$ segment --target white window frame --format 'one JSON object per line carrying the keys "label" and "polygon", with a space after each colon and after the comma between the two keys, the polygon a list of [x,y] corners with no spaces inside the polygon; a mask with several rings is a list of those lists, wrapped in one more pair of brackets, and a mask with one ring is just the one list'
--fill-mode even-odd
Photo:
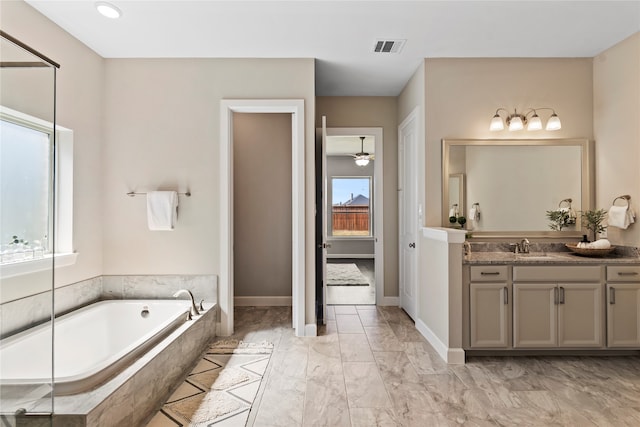
{"label": "white window frame", "polygon": [[369,181],[369,193],[367,196],[369,200],[369,234],[366,236],[352,236],[336,235],[334,234],[333,215],[333,199],[330,203],[331,229],[331,234],[327,237],[333,240],[372,240],[375,234],[373,229],[374,225],[374,217],[373,200],[374,196],[373,191],[373,176],[367,175],[356,176],[336,175],[330,177],[331,183],[331,194],[333,198],[333,183],[335,179],[361,179]]}
{"label": "white window frame", "polygon": [[[73,131],[57,125],[55,129],[56,134],[55,165],[55,187],[54,192],[55,222],[51,224],[54,237],[53,247],[48,248],[54,251],[39,259],[32,259],[0,265],[0,279],[33,273],[50,269],[53,264],[56,268],[75,264],[78,255],[73,250]],[[51,133],[53,127],[52,123],[0,105],[0,119]]]}

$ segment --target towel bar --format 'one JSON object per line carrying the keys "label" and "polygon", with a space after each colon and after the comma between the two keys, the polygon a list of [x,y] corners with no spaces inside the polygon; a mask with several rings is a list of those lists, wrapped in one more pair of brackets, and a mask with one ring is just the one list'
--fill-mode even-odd
{"label": "towel bar", "polygon": [[568,204],[568,208],[571,208],[572,199],[570,198],[566,198],[568,199],[564,199],[559,202],[558,207],[561,208],[563,203],[567,203]]}
{"label": "towel bar", "polygon": [[612,205],[615,205],[615,202],[619,199],[625,200],[628,208],[630,203],[629,202],[631,197],[629,196],[631,195],[622,195],[617,197],[613,200]]}
{"label": "towel bar", "polygon": [[[132,191],[125,194],[128,195],[126,196],[133,197],[137,195],[145,195],[148,193],[144,192],[135,192]],[[177,194],[180,195],[184,195],[187,197],[191,197],[191,192],[188,191],[183,193],[178,192]]]}

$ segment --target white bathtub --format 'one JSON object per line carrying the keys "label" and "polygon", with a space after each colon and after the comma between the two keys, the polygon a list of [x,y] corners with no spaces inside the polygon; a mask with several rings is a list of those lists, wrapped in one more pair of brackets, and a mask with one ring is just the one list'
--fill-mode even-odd
{"label": "white bathtub", "polygon": [[[95,303],[55,319],[54,372],[54,391],[55,395],[75,394],[92,389],[114,375],[186,320],[191,302],[184,300],[112,300]],[[0,382],[2,386],[24,386],[51,383],[51,326],[46,324],[28,330],[2,340],[0,347]]]}

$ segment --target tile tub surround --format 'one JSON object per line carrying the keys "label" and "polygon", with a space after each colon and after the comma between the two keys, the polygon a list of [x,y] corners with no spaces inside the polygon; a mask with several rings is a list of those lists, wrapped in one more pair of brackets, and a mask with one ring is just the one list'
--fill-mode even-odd
{"label": "tile tub surround", "polygon": [[[57,316],[100,300],[107,299],[172,299],[175,292],[180,289],[187,289],[192,291],[197,303],[202,299],[210,303],[217,302],[217,275],[137,275],[133,276],[100,276],[55,289],[55,311]],[[0,338],[16,333],[49,320],[51,313],[51,292],[45,292],[5,303],[0,305]]]}
{"label": "tile tub surround", "polygon": [[[143,425],[154,414],[170,395],[173,387],[182,380],[200,358],[203,352],[215,336],[215,330],[217,307],[205,304],[206,311],[191,322],[187,322],[175,330],[159,344],[100,387],[89,392],[68,396],[55,397],[55,413],[53,417],[53,427],[95,427],[136,426]],[[29,427],[36,424],[30,424],[28,417],[20,420],[17,425]]]}

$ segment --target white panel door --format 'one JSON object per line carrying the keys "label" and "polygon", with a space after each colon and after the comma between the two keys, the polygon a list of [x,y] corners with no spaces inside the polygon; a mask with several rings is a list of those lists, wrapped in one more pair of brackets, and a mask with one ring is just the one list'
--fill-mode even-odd
{"label": "white panel door", "polygon": [[417,292],[418,270],[417,254],[419,219],[418,188],[418,160],[417,115],[412,115],[402,123],[399,128],[399,218],[399,254],[400,262],[399,269],[400,305],[415,321],[417,314]]}

